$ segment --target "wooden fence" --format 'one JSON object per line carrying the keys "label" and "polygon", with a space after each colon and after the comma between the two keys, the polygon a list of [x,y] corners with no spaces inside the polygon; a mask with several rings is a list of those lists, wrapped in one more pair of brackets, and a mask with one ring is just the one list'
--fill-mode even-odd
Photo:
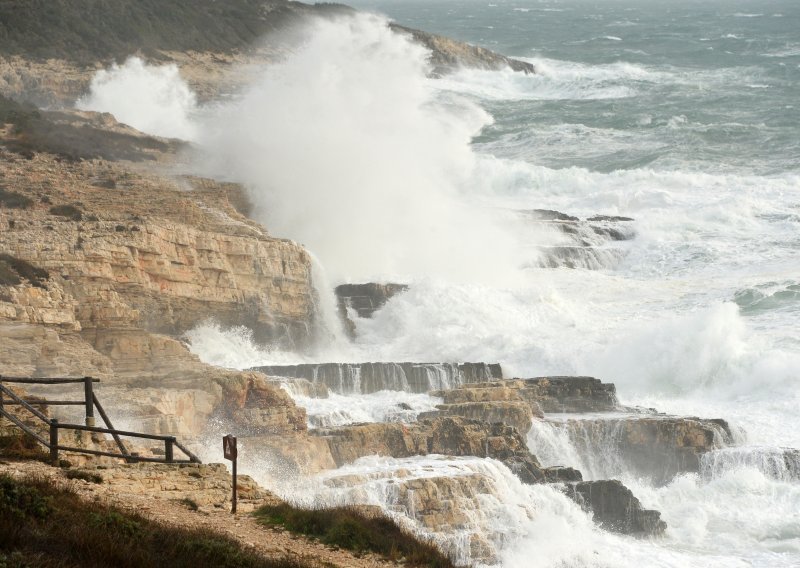
{"label": "wooden fence", "polygon": [[[0,416],[5,417],[50,450],[50,459],[56,465],[59,460],[59,451],[65,451],[120,458],[129,463],[142,462],[165,463],[201,463],[199,459],[174,437],[126,431],[115,429],[94,392],[94,384],[100,381],[91,377],[75,378],[21,378],[0,376]],[[36,399],[24,400],[7,387],[5,383],[36,385],[55,385],[82,384],[83,400],[44,400]],[[61,430],[81,431],[111,435],[119,449],[119,453],[60,445],[59,440]],[[49,418],[34,406],[83,406],[85,410],[85,424],[60,423],[57,419]],[[130,453],[121,438],[126,437],[164,441],[164,457],[145,457]],[[49,435],[46,439],[35,429],[7,410],[8,406],[19,406],[49,428]],[[106,427],[96,427],[95,422],[95,408],[102,419]],[[189,459],[175,459],[175,448],[181,451]]]}

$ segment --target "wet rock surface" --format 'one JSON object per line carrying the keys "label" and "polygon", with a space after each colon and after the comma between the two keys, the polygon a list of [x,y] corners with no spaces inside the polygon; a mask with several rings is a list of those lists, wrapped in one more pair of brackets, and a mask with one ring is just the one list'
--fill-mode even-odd
{"label": "wet rock surface", "polygon": [[424,412],[419,415],[419,419],[427,419],[442,416],[457,416],[489,423],[502,423],[514,428],[519,432],[526,432],[530,429],[532,422],[532,414],[529,405],[522,401],[493,401],[489,402],[470,402],[438,405],[436,411]]}
{"label": "wet rock surface", "polygon": [[584,455],[598,456],[603,470],[612,474],[626,470],[650,479],[657,484],[667,483],[679,473],[700,471],[702,455],[730,443],[732,439],[730,428],[724,420],[662,416],[646,417],[634,417],[567,420],[565,426],[576,449]]}
{"label": "wet rock surface", "polygon": [[389,283],[365,283],[363,284],[345,284],[337,286],[334,291],[337,298],[339,314],[348,334],[353,339],[356,335],[356,326],[350,314],[351,310],[359,318],[371,318],[375,312],[381,308],[394,296],[408,290],[408,286],[403,284]]}
{"label": "wet rock surface", "polygon": [[594,520],[605,529],[618,533],[641,536],[646,536],[662,534],[666,528],[666,523],[660,519],[660,512],[653,510],[644,509],[639,501],[627,487],[617,480],[602,480],[600,481],[583,481],[575,483],[569,483],[564,486],[564,492],[585,509],[592,512]]}
{"label": "wet rock surface", "polygon": [[536,458],[528,450],[523,437],[514,428],[498,423],[491,424],[459,418],[448,417],[422,421],[412,424],[365,424],[336,429],[312,431],[312,434],[326,439],[335,463],[339,466],[369,455],[379,455],[399,458],[420,455],[437,454],[459,456],[491,457],[504,463],[527,484],[545,481],[546,475]]}
{"label": "wet rock surface", "polygon": [[520,390],[523,397],[534,400],[540,405],[544,412],[604,412],[616,410],[618,406],[615,384],[604,383],[594,377],[575,377],[553,376],[524,379],[524,388]]}
{"label": "wet rock surface", "polygon": [[272,376],[281,377],[302,378],[314,383],[324,383],[331,391],[341,394],[368,394],[383,390],[390,390],[423,393],[436,389],[451,388],[460,384],[485,381],[503,377],[500,365],[481,363],[381,363],[335,363],[261,366],[251,369]]}
{"label": "wet rock surface", "polygon": [[608,215],[597,215],[584,219],[553,210],[535,209],[519,211],[520,215],[529,220],[537,227],[549,232],[555,236],[555,241],[540,247],[541,255],[535,265],[545,268],[556,268],[560,267],[594,269],[612,268],[620,262],[625,254],[625,249],[621,247],[621,242],[632,240],[636,235],[632,218]]}

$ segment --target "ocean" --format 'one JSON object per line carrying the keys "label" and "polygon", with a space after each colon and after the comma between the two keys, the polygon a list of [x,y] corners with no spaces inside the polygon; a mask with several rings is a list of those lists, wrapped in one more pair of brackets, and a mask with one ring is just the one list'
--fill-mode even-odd
{"label": "ocean", "polygon": [[[551,487],[522,485],[501,463],[474,458],[365,458],[330,475],[358,475],[369,481],[357,491],[316,477],[286,490],[294,499],[315,504],[354,502],[375,504],[470,562],[468,538],[476,533],[494,544],[500,566],[800,567],[800,462],[787,448],[800,448],[800,4],[787,0],[512,0],[362,0],[353,5],[406,25],[473,43],[534,64],[537,74],[468,70],[429,80],[423,50],[388,32],[380,17],[320,26],[287,62],[270,67],[225,109],[195,109],[198,145],[218,157],[203,164],[249,185],[259,218],[273,233],[303,242],[315,257],[326,333],[314,350],[296,351],[253,345],[246,330],[223,330],[211,322],[187,335],[193,351],[206,361],[238,368],[267,363],[389,361],[500,362],[506,376],[589,375],[616,384],[621,403],[681,415],[729,420],[736,443],[705,456],[700,472],[680,475],[664,485],[645,480],[605,456],[610,447],[579,449],[556,423],[540,423],[527,435],[530,448],[547,465],[578,466],[587,478],[618,477],[669,524],[663,538],[643,539],[614,535],[594,527],[589,516]],[[432,535],[390,489],[393,471],[414,477],[483,475],[492,488],[458,531]],[[341,391],[324,400],[295,395],[315,426],[396,419],[400,401],[415,413],[433,409],[439,400],[424,394],[385,390],[370,396]],[[349,342],[337,323],[332,288],[340,282],[399,281],[411,286],[368,319],[356,319],[358,339]],[[596,215],[627,217],[625,238],[578,241],[528,217],[533,209],[555,210],[583,219]],[[280,473],[265,467],[251,473],[272,486],[281,485]]]}

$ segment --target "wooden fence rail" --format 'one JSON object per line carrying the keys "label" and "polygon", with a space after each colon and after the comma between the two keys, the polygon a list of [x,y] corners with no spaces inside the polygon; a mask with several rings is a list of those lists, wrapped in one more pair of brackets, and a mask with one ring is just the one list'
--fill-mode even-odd
{"label": "wooden fence rail", "polygon": [[[99,400],[93,390],[93,385],[100,381],[91,377],[75,378],[53,378],[39,379],[23,377],[7,377],[0,375],[0,416],[5,417],[50,450],[50,460],[57,465],[59,458],[59,451],[65,451],[120,458],[129,463],[141,462],[164,463],[201,463],[198,457],[177,441],[174,436],[156,435],[115,429]],[[56,401],[33,399],[25,401],[3,383],[31,384],[42,385],[84,384],[84,400]],[[59,443],[59,432],[62,430],[84,431],[111,435],[120,451],[119,453],[66,446]],[[50,406],[48,405],[73,406],[85,406],[85,425],[66,423],[61,423],[56,419],[50,419],[34,406]],[[130,453],[121,438],[122,436],[143,439],[164,441],[164,458],[138,456]],[[46,440],[32,427],[7,410],[7,406],[21,407],[49,428],[49,436]],[[96,427],[94,412],[96,408],[106,427]],[[184,453],[188,459],[175,459],[175,447]]]}

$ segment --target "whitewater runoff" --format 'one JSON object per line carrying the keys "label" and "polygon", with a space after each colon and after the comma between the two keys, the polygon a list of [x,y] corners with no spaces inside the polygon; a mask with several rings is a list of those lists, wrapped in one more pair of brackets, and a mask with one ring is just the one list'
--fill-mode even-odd
{"label": "whitewater runoff", "polygon": [[[389,472],[401,467],[411,476],[483,474],[492,488],[461,534],[430,535],[465,562],[464,533],[476,530],[497,547],[501,566],[763,566],[800,566],[800,467],[783,448],[800,448],[800,110],[800,4],[787,0],[642,1],[638,0],[364,0],[355,6],[414,27],[471,42],[532,63],[537,73],[465,70],[437,79],[427,78],[426,51],[387,29],[382,16],[321,24],[286,62],[267,67],[235,100],[209,108],[186,107],[192,140],[208,155],[203,168],[247,184],[260,218],[273,233],[303,242],[318,260],[321,311],[328,327],[320,344],[301,353],[254,345],[245,330],[222,330],[211,322],[187,335],[194,352],[208,362],[241,368],[262,364],[381,361],[499,362],[506,377],[585,374],[616,384],[621,403],[675,414],[728,419],[735,436],[732,444],[704,456],[701,471],[658,483],[636,475],[613,457],[613,443],[580,443],[557,418],[536,424],[526,439],[543,464],[578,467],[587,479],[619,478],[668,523],[666,535],[652,540],[612,535],[597,528],[580,508],[550,486],[525,486],[500,463],[481,459],[363,459],[329,475],[361,475],[370,482],[357,490],[316,478],[306,480],[302,501],[319,504],[361,501],[379,506],[414,530],[425,532],[393,491]],[[389,391],[364,396],[351,390],[320,400],[293,393],[315,427],[370,421],[411,421],[440,402],[427,394]],[[337,321],[331,289],[340,282],[397,281],[410,285],[369,319],[355,318],[357,339],[346,339]],[[529,220],[532,209],[555,210],[584,219],[594,215],[625,216],[626,238],[583,243],[574,256],[575,238]]]}

